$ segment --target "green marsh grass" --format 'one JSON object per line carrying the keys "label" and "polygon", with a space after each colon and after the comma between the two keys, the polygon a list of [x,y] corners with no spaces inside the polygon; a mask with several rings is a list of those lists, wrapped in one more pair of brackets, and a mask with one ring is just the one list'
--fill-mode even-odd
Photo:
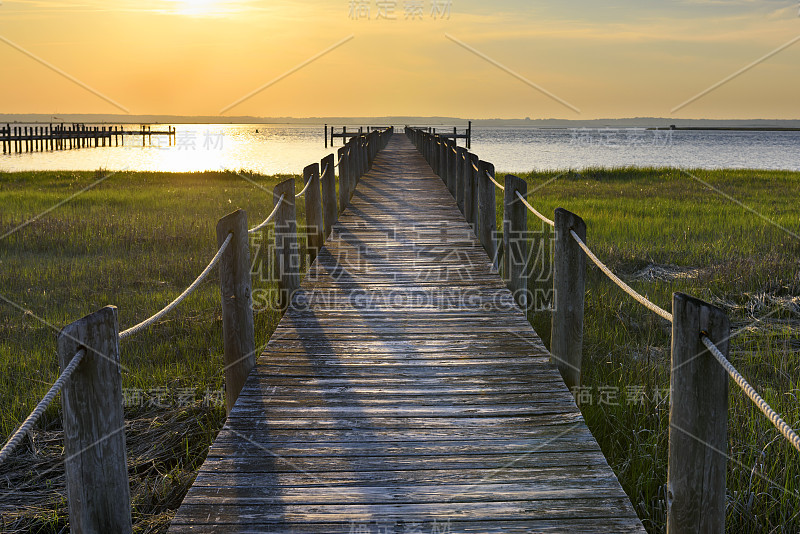
{"label": "green marsh grass", "polygon": [[[800,173],[746,170],[692,170],[687,174],[675,169],[625,168],[521,174],[533,193],[527,198],[537,210],[552,218],[554,209],[560,206],[581,216],[587,223],[587,243],[603,261],[635,289],[669,312],[673,291],[685,292],[723,308],[730,316],[733,330],[743,330],[731,339],[730,360],[792,428],[800,428],[800,220]],[[584,332],[583,392],[590,399],[581,406],[583,415],[649,532],[665,531],[665,491],[668,441],[670,325],[631,299],[588,261]],[[729,399],[727,531],[732,532],[800,532],[800,454],[786,442],[732,380]],[[549,346],[550,312],[530,313],[531,323]],[[529,229],[550,236],[550,229],[529,213]],[[497,192],[498,228],[502,228],[502,195]],[[741,205],[709,188],[693,176],[737,200]],[[531,289],[551,287],[552,281],[531,284]]]}
{"label": "green marsh grass", "polygon": [[[55,346],[57,329],[111,303],[119,308],[120,331],[159,311],[193,281],[216,253],[216,222],[238,207],[246,210],[251,228],[273,211],[272,187],[284,179],[295,178],[298,192],[302,181],[298,176],[261,176],[247,173],[248,181],[233,172],[169,173],[119,172],[0,240],[0,295],[12,303],[0,301],[0,431],[4,443],[59,375]],[[147,392],[145,404],[126,409],[129,461],[132,477],[133,510],[137,532],[163,531],[205,456],[209,444],[224,421],[224,408],[206,401],[223,388],[221,318],[217,270],[175,310],[152,327],[120,342],[124,389]],[[41,491],[42,485],[63,486],[63,469],[55,459],[60,452],[60,399],[55,399],[19,455],[0,470],[4,530],[35,530],[58,533],[67,522],[65,502],[57,492]],[[0,235],[5,234],[108,175],[103,172],[0,173]],[[269,308],[255,314],[256,345],[266,343],[281,316]],[[257,277],[253,281],[254,290],[269,290],[275,287]],[[253,261],[268,264],[265,247],[253,255]],[[298,220],[304,220],[303,201],[298,199]],[[181,390],[188,399],[177,403],[174,392]],[[42,477],[40,472],[55,469]]]}

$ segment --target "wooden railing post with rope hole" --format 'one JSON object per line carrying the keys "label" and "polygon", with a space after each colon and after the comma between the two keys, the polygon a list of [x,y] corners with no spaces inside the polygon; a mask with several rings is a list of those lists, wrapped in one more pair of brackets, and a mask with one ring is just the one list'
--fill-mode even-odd
{"label": "wooden railing post with rope hole", "polygon": [[248,375],[255,364],[254,320],[253,320],[250,252],[246,211],[240,209],[219,220],[216,229],[218,247],[222,246],[228,236],[232,235],[230,243],[219,260],[220,291],[222,307],[224,352],[226,410],[228,414],[232,409]]}
{"label": "wooden railing post with rope hole", "polygon": [[61,369],[65,370],[79,350],[83,351],[82,359],[62,388],[65,470],[70,525],[72,532],[116,532],[126,534],[132,532],[129,479],[127,465],[117,313],[117,307],[108,306],[77,321],[62,329],[58,336],[57,349]]}
{"label": "wooden railing post with rope hole", "polygon": [[[279,288],[279,297],[278,302],[280,309],[285,311],[291,302],[292,296],[299,287],[300,283],[300,253],[297,238],[296,208],[295,195],[295,179],[288,179],[274,187],[273,193],[274,203],[277,208],[275,219],[274,235],[275,273]],[[283,202],[279,201],[283,196]]]}
{"label": "wooden railing post with rope hole", "polygon": [[338,149],[339,171],[339,208],[338,213],[341,214],[346,208],[349,203],[349,198],[347,195],[349,179],[349,174],[351,173],[350,164],[350,146],[346,144],[344,146]]}
{"label": "wooden railing post with rope hole", "polygon": [[527,192],[527,183],[520,178],[512,175],[506,175],[505,180],[503,220],[503,244],[504,254],[502,262],[503,266],[502,272],[507,286],[514,296],[517,303],[523,310],[528,310],[531,303],[528,294],[528,259],[527,250],[528,244],[527,219],[528,209],[517,197],[517,193],[524,197]]}
{"label": "wooden railing post with rope hole", "polygon": [[723,311],[701,300],[676,292],[673,296],[670,393],[668,473],[667,478],[667,533],[672,534],[689,532],[706,533],[724,533],[725,527],[727,430],[728,412],[728,375],[704,345],[700,337],[706,335],[727,358],[730,330],[729,319]]}
{"label": "wooden railing post with rope hole", "polygon": [[567,386],[571,390],[581,385],[582,347],[583,334],[586,258],[583,252],[571,235],[572,230],[584,241],[586,240],[586,226],[582,218],[559,207],[555,212],[555,242],[553,262],[554,268],[553,272],[554,306],[551,327],[551,355]]}
{"label": "wooden railing post with rope hole", "polygon": [[320,180],[319,175],[320,171],[318,163],[314,163],[305,167],[303,171],[305,190],[304,198],[305,200],[306,224],[307,247],[309,258],[309,266],[315,259],[324,242],[322,203],[320,193]]}
{"label": "wooden railing post with rope hole", "polygon": [[321,160],[321,164],[323,169],[321,177],[321,188],[324,226],[323,241],[330,236],[332,226],[338,219],[336,193],[335,170],[335,159],[333,154],[330,154]]}
{"label": "wooden railing post with rope hole", "polygon": [[478,215],[479,220],[478,225],[478,236],[486,251],[489,257],[494,259],[497,253],[496,234],[496,206],[495,185],[486,174],[494,176],[494,166],[490,163],[481,160],[478,162],[477,181],[476,179],[479,210]]}

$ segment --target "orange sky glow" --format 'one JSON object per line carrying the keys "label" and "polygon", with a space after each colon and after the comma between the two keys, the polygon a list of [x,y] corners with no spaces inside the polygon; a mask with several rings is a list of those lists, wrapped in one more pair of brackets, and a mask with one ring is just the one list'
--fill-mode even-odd
{"label": "orange sky glow", "polygon": [[[456,116],[468,118],[612,118],[642,116],[689,118],[800,118],[800,41],[800,20],[797,2],[737,0],[726,2],[684,0],[595,2],[565,0],[560,2],[441,0],[311,0],[307,1],[193,0],[3,0],[0,6],[0,113],[129,113],[140,114],[288,116]],[[674,109],[718,84],[705,95]],[[747,70],[720,84],[747,66]]]}

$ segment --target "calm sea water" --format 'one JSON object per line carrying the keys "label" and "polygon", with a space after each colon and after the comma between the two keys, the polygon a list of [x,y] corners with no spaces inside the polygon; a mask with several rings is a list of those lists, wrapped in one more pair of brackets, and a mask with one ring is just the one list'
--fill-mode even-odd
{"label": "calm sea water", "polygon": [[[800,132],[684,131],[658,131],[639,129],[580,129],[478,128],[473,131],[472,151],[494,164],[498,171],[561,170],[594,167],[647,166],[668,166],[698,168],[746,168],[800,170]],[[161,171],[246,170],[262,173],[301,173],[303,167],[336,150],[324,147],[322,126],[275,125],[178,125],[176,146],[166,147],[166,138],[145,148],[138,137],[127,138],[125,146],[10,155],[0,155],[0,171],[49,170],[138,170]],[[162,125],[152,125],[153,131],[167,128]]]}

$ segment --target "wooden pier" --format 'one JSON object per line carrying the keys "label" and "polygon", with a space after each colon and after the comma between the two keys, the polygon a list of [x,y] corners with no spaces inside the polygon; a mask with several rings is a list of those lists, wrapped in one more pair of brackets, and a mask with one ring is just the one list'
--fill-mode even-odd
{"label": "wooden pier", "polygon": [[[339,138],[343,140],[343,144],[347,142],[350,138],[356,137],[365,133],[364,127],[361,126],[356,130],[347,131],[347,127],[343,125],[341,133],[337,133],[334,126],[330,126],[330,146],[334,147],[334,139]],[[324,128],[325,148],[327,148],[329,144],[328,137],[328,125],[325,123]],[[389,127],[378,127],[366,126],[366,133],[376,130],[385,130]]]}
{"label": "wooden pier", "polygon": [[142,146],[151,145],[153,136],[168,136],[168,146],[175,145],[176,131],[175,127],[168,126],[168,131],[152,131],[149,125],[143,125],[137,130],[126,130],[121,126],[92,126],[77,123],[68,125],[62,124],[53,124],[38,126],[13,126],[8,124],[4,127],[0,127],[0,142],[3,154],[7,154],[74,149],[93,147],[118,146],[123,143],[126,136],[141,136]]}
{"label": "wooden pier", "polygon": [[469,149],[471,148],[472,126],[472,122],[468,120],[468,125],[464,133],[459,133],[457,127],[453,127],[452,133],[446,132],[442,130],[437,131],[437,128],[431,127],[422,128],[423,131],[427,131],[428,133],[437,134],[440,138],[457,140],[460,139],[465,139],[465,148]]}
{"label": "wooden pier", "polygon": [[360,181],[349,207],[342,213],[252,372],[172,523],[170,532],[279,532],[330,533],[645,532],[631,504],[586,425],[547,350],[517,305],[447,188],[405,136],[395,135]]}

